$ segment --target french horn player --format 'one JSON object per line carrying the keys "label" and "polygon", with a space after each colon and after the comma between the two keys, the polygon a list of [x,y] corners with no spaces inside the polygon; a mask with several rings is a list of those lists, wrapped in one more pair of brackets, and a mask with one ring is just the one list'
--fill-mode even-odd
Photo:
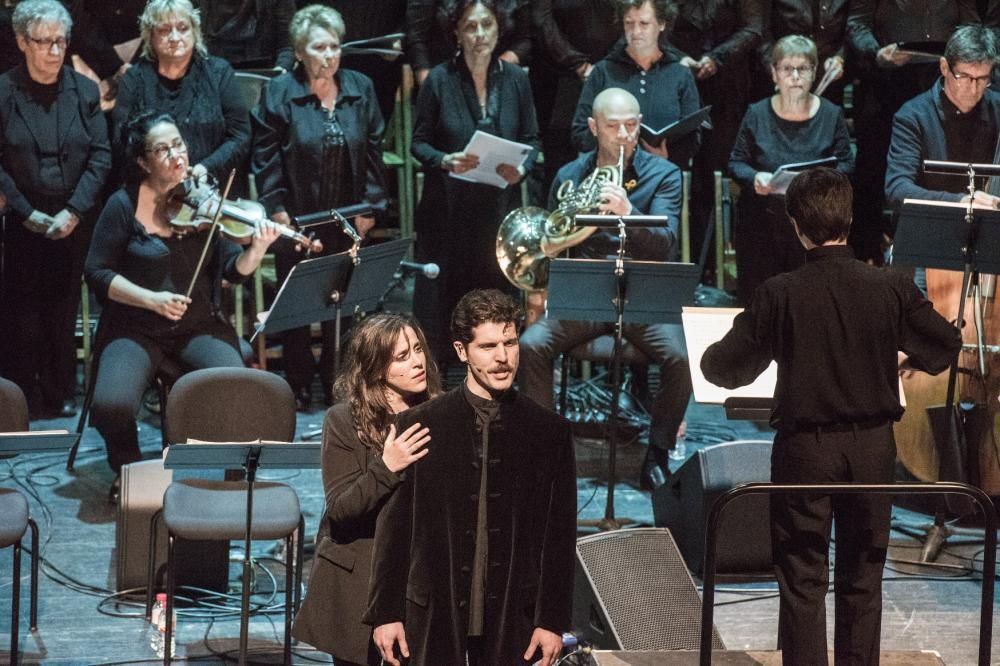
{"label": "french horn player", "polygon": [[[681,206],[681,170],[669,161],[646,152],[637,145],[641,117],[637,99],[624,89],[610,88],[597,95],[588,124],[599,146],[561,168],[553,183],[549,206],[555,211],[545,218],[520,211],[523,234],[522,246],[539,248],[535,257],[508,255],[506,266],[503,255],[499,257],[509,279],[522,288],[543,289],[547,280],[548,251],[570,248],[570,256],[586,258],[606,258],[615,256],[619,244],[617,231],[577,227],[573,222],[574,214],[599,212],[616,215],[666,215],[670,226],[655,228],[636,228],[629,231],[626,253],[630,259],[653,261],[675,261],[678,253],[678,223]],[[659,390],[652,399],[650,445],[641,470],[640,483],[647,488],[663,483],[669,474],[668,459],[682,425],[692,389],[681,326],[661,324],[651,325],[625,324],[624,338],[660,366]],[[553,361],[559,354],[599,336],[613,333],[612,323],[541,319],[527,327],[520,338],[521,356],[519,379],[522,392],[544,406],[553,407]],[[504,226],[516,227],[510,217],[503,222],[498,240],[498,254],[515,243],[504,240]],[[592,190],[591,199],[563,206],[557,195],[561,194],[563,202],[586,190]],[[598,184],[586,182],[595,173],[604,173]],[[540,218],[530,230],[526,221]],[[612,178],[608,167],[618,172]]]}

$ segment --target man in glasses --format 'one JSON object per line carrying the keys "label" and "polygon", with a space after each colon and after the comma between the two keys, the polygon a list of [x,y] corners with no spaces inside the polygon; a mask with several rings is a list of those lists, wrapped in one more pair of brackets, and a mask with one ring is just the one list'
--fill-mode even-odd
{"label": "man in glasses", "polygon": [[[990,88],[991,75],[998,53],[997,38],[991,29],[977,24],[959,27],[949,40],[939,64],[941,77],[930,89],[907,102],[895,116],[885,181],[886,196],[897,209],[906,198],[961,202],[968,202],[967,183],[965,178],[924,172],[922,161],[926,159],[973,163],[993,163],[1000,123],[1000,93]],[[974,196],[977,203],[997,208],[1000,198],[977,189]],[[984,188],[983,179],[977,179],[977,188]]]}

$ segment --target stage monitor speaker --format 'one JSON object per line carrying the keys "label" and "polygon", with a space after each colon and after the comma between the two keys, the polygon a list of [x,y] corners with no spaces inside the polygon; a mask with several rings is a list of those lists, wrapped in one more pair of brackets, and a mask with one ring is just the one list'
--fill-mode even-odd
{"label": "stage monitor speaker", "polygon": [[[707,518],[713,503],[721,495],[741,483],[770,481],[770,459],[772,443],[768,441],[745,440],[713,445],[697,451],[661,486],[652,493],[652,501],[655,525],[670,529],[690,570],[702,574]],[[723,513],[718,524],[716,571],[723,574],[772,574],[768,495],[761,494],[742,497],[730,504]]]}
{"label": "stage monitor speaker", "polygon": [[[120,591],[146,587],[149,555],[151,518],[162,506],[163,494],[173,479],[173,474],[164,468],[162,459],[152,459],[124,465],[121,472],[121,484],[116,529],[115,569],[116,573],[115,590]],[[195,542],[178,540],[175,549],[177,585],[187,585],[225,592],[228,586],[228,541],[212,542]],[[166,530],[162,521],[158,521],[157,550],[155,564],[158,570],[166,562],[167,544]]]}
{"label": "stage monitor speaker", "polygon": [[[660,528],[640,528],[608,532],[577,539],[573,615],[573,629],[582,638],[600,649],[621,650],[667,650],[698,649],[700,640],[701,602],[700,597],[669,530]],[[713,648],[724,649],[721,639],[713,627]]]}

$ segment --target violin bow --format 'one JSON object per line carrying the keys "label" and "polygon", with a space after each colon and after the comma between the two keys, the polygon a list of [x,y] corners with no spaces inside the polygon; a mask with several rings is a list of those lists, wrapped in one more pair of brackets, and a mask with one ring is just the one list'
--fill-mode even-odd
{"label": "violin bow", "polygon": [[196,266],[186,293],[186,297],[190,298],[199,274],[203,266],[210,245],[219,226],[219,220],[221,216],[223,207],[220,202],[225,202],[234,180],[235,174],[235,168],[230,173],[223,193],[209,229],[199,260]]}

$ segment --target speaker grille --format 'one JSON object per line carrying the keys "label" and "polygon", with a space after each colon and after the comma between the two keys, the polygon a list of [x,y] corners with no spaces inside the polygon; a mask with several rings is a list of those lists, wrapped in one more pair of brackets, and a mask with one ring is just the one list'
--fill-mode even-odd
{"label": "speaker grille", "polygon": [[[578,560],[594,591],[622,650],[656,650],[699,649],[701,600],[669,530],[662,528],[641,528],[606,533],[580,538],[577,542]],[[724,650],[721,640],[713,629],[713,647]]]}

